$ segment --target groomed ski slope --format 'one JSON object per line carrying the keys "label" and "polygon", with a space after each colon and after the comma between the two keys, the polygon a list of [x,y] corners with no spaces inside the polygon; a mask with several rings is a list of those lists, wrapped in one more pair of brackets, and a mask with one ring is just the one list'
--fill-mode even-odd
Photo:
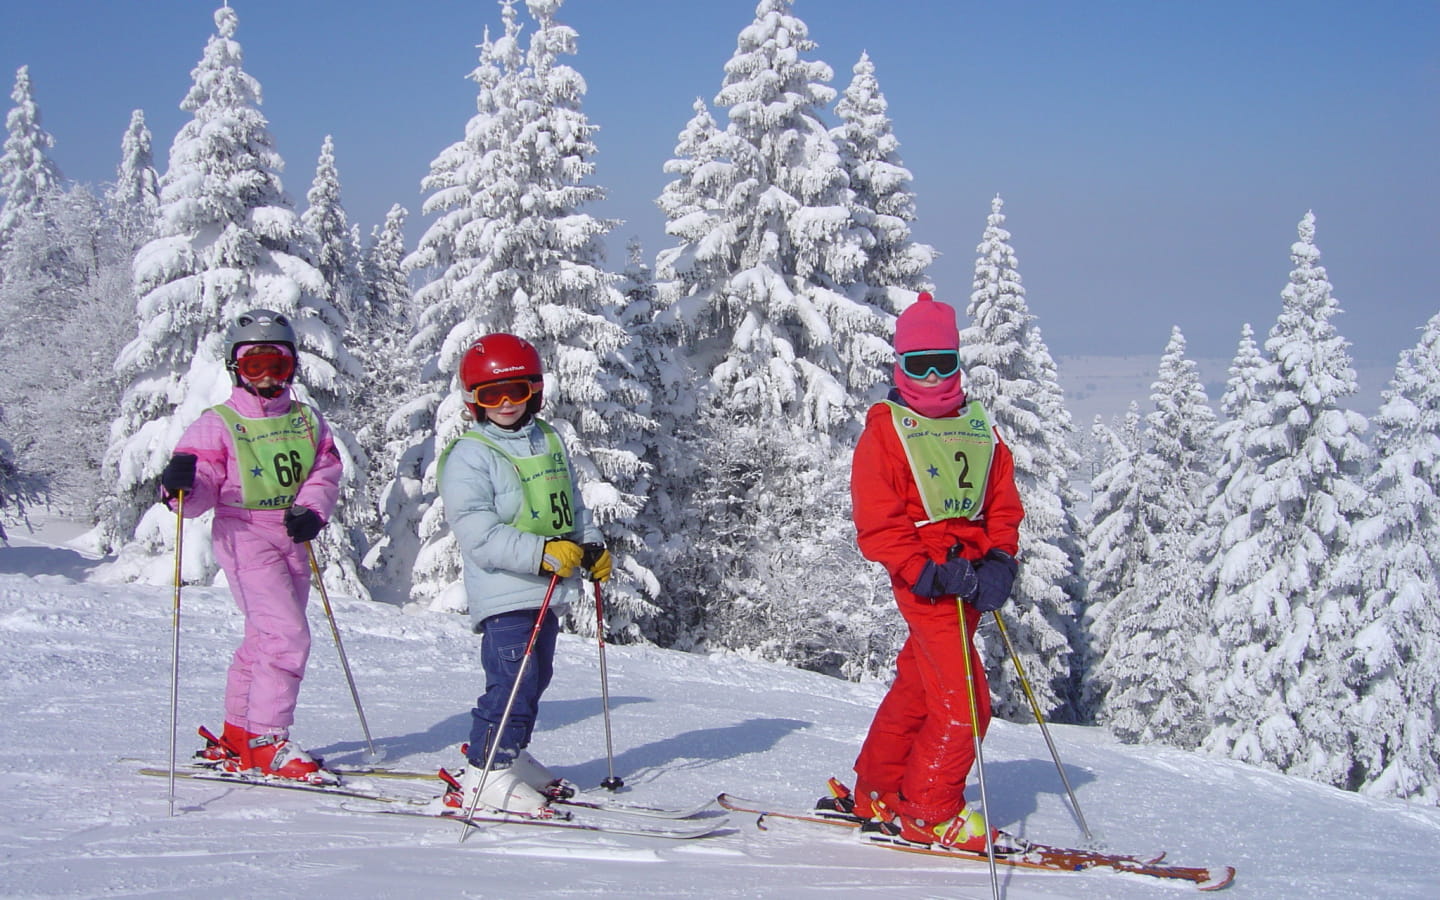
{"label": "groomed ski slope", "polygon": [[[168,780],[141,776],[122,756],[163,764],[168,759],[172,590],[90,583],[94,563],[72,550],[18,537],[0,552],[0,809],[0,895],[7,897],[304,896],[309,900],[391,896],[500,897],[990,897],[988,868],[858,846],[850,835],[795,824],[760,833],[741,815],[720,835],[690,842],[545,833],[502,826],[474,832],[462,846],[454,824],[345,811],[333,797],[191,781],[177,781],[176,816],[168,816]],[[1440,809],[1367,798],[1253,768],[1164,748],[1123,746],[1097,728],[1051,727],[1087,819],[1106,849],[1167,852],[1171,863],[1237,866],[1240,875],[1224,896],[1263,898],[1440,897]],[[607,649],[617,772],[629,801],[679,805],[727,790],[792,804],[808,802],[831,773],[845,776],[883,686],[855,685],[766,663],[611,644]],[[332,598],[373,738],[392,766],[421,769],[457,764],[478,682],[478,642],[463,618]],[[996,823],[1016,833],[1060,845],[1083,840],[1038,728],[997,721],[986,744],[988,783]],[[595,788],[607,771],[594,642],[562,635],[556,671],[532,752],[581,787]],[[241,624],[225,589],[187,588],[182,595],[179,747],[189,753],[196,724],[219,727],[222,677]],[[364,739],[319,602],[310,617],[315,643],[294,737],[337,763],[362,763]],[[1007,898],[1146,898],[1194,890],[1122,874],[1038,874],[1001,871]],[[428,787],[398,784],[395,790],[428,793]]]}

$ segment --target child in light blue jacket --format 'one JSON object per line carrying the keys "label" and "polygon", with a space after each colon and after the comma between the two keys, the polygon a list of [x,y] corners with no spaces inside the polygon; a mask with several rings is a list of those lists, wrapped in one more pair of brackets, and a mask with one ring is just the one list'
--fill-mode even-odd
{"label": "child in light blue jacket", "polygon": [[[478,807],[546,817],[549,801],[568,789],[527,753],[541,697],[551,679],[559,613],[580,596],[582,568],[595,582],[608,579],[612,563],[601,533],[584,505],[559,434],[536,416],[543,402],[543,372],[538,352],[528,341],[502,332],[477,339],[462,357],[459,374],[474,425],[445,449],[440,461],[438,485],[446,517],[461,551],[464,581],[473,626],[482,636],[481,656],[487,683],[474,708],[465,769],[438,801],[442,809],[469,810],[479,788]],[[504,710],[514,694],[508,718]],[[548,596],[550,606],[539,617]]]}

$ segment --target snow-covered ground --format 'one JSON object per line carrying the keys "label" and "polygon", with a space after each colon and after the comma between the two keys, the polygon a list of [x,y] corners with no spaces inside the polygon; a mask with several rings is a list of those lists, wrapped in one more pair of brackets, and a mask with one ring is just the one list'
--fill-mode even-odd
{"label": "snow-covered ground", "polygon": [[[88,583],[94,562],[64,545],[65,530],[53,525],[35,535],[12,529],[12,547],[0,548],[0,809],[0,895],[7,897],[212,896],[342,898],[393,896],[542,897],[556,896],[981,898],[991,894],[987,867],[860,846],[849,832],[791,824],[761,834],[740,814],[718,835],[686,842],[491,827],[458,844],[454,824],[347,811],[331,796],[191,781],[177,782],[176,816],[169,817],[167,780],[138,775],[131,756],[162,764],[168,758],[172,590]],[[1164,748],[1123,746],[1098,729],[1055,726],[1052,732],[1089,824],[1104,847],[1120,850],[1166,849],[1173,863],[1238,867],[1229,896],[1261,898],[1440,897],[1440,809],[1362,797],[1286,776]],[[818,794],[828,774],[845,776],[883,686],[856,685],[754,661],[612,645],[608,650],[616,770],[631,801],[686,805],[726,790],[802,805]],[[333,597],[333,603],[373,737],[391,765],[425,769],[457,763],[479,677],[478,643],[461,618]],[[1010,831],[1054,844],[1082,840],[1038,727],[997,721],[985,748],[993,818]],[[594,643],[564,635],[533,751],[561,774],[592,790],[607,772]],[[181,611],[180,747],[192,750],[194,725],[219,726],[222,679],[241,622],[224,589],[186,588]],[[338,764],[362,762],[365,742],[319,602],[312,611],[315,646],[294,736]],[[1006,898],[1145,898],[1194,892],[1192,888],[1113,873],[1035,874],[1000,870]]]}

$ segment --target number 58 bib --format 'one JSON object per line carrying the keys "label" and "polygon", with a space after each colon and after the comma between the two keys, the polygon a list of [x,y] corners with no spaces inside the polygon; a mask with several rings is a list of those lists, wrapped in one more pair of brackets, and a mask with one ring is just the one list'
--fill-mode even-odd
{"label": "number 58 bib", "polygon": [[316,453],[317,423],[313,411],[306,405],[295,402],[287,413],[275,417],[247,418],[224,404],[213,408],[225,422],[234,444],[241,479],[242,509],[283,509],[292,506],[299,488],[313,467]]}

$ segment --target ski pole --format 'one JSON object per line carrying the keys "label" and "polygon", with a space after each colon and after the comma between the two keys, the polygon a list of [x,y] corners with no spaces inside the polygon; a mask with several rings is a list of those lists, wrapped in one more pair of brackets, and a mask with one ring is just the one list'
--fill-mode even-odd
{"label": "ski pole", "polygon": [[336,621],[312,543],[306,540],[305,544],[310,566],[315,579],[347,682],[357,712],[368,749],[367,762],[371,764],[378,762],[383,758],[377,751],[372,739]]}
{"label": "ski pole", "polygon": [[1094,843],[1094,837],[1086,821],[1077,798],[1066,774],[1051,735],[1031,686],[1002,619],[997,610],[992,612],[992,616],[1016,670],[1024,693],[1030,705],[1068,795],[1078,821],[1087,841]]}
{"label": "ski pole", "polygon": [[180,611],[182,578],[183,510],[186,491],[181,490],[176,493],[176,520],[173,606],[172,621],[172,659],[170,703],[169,786],[169,816],[174,816],[177,741]]}
{"label": "ski pole", "polygon": [[988,797],[986,784],[975,680],[972,640],[967,631],[964,602],[957,597],[957,608],[962,646],[962,656],[964,661],[972,734],[982,807],[984,812],[983,825],[985,829],[986,851],[991,879],[993,897],[998,900],[1000,895],[992,832],[990,825]]}
{"label": "ski pole", "polygon": [[610,714],[610,708],[604,634],[605,630],[601,589],[598,581],[593,581],[597,622],[597,640],[599,659],[599,666],[602,694],[602,705],[609,776],[600,783],[602,787],[611,791],[618,791],[624,784],[623,780],[614,774],[614,758]]}
{"label": "ski pole", "polygon": [[499,723],[490,742],[483,770],[474,794],[466,811],[465,818],[459,841],[462,844],[468,835],[472,818],[495,758],[527,668],[560,576],[558,572],[552,575],[530,635]]}

